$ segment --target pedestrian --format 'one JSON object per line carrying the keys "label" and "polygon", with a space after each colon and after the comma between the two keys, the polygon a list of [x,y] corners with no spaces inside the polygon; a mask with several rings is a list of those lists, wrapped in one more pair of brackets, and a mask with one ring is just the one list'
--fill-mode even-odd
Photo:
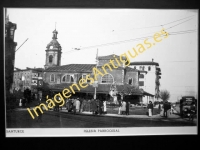
{"label": "pedestrian", "polygon": [[31,101],[31,91],[28,87],[27,89],[27,99],[28,105]]}
{"label": "pedestrian", "polygon": [[91,101],[92,100],[88,99],[87,104],[87,108],[88,112],[91,112],[91,108],[92,104],[91,106]]}
{"label": "pedestrian", "polygon": [[97,114],[101,113],[99,112],[100,110],[99,106],[100,107],[99,103],[99,99],[96,99],[97,108],[96,113]]}
{"label": "pedestrian", "polygon": [[79,112],[80,110],[80,102],[78,97],[75,102],[76,104],[75,108],[76,106],[76,112]]}
{"label": "pedestrian", "polygon": [[107,114],[106,103],[106,101],[103,101],[103,110],[104,114]]}
{"label": "pedestrian", "polygon": [[103,101],[101,100],[99,100],[99,114],[101,115],[103,111]]}
{"label": "pedestrian", "polygon": [[23,106],[22,103],[22,99],[19,99],[19,106],[22,107]]}
{"label": "pedestrian", "polygon": [[122,115],[125,114],[126,108],[126,103],[123,99],[122,101],[122,105],[121,112]]}
{"label": "pedestrian", "polygon": [[119,104],[118,115],[121,115],[122,101],[120,100],[119,100]]}
{"label": "pedestrian", "polygon": [[38,93],[38,97],[41,104],[42,96],[42,91],[39,91]]}
{"label": "pedestrian", "polygon": [[149,117],[151,117],[153,113],[153,105],[151,101],[149,101],[148,107],[147,105]]}
{"label": "pedestrian", "polygon": [[94,99],[92,99],[92,112],[95,116],[97,113],[97,101]]}
{"label": "pedestrian", "polygon": [[68,104],[68,112],[72,112],[73,106],[72,99],[69,99]]}
{"label": "pedestrian", "polygon": [[129,115],[129,111],[130,103],[129,101],[126,101],[126,115]]}
{"label": "pedestrian", "polygon": [[76,114],[76,101],[75,97],[72,101],[73,105],[73,113]]}
{"label": "pedestrian", "polygon": [[167,113],[169,112],[167,112],[169,108],[169,105],[167,101],[163,104],[164,111],[163,114],[163,116],[167,118],[168,117]]}
{"label": "pedestrian", "polygon": [[81,105],[81,112],[85,111],[86,109],[86,100],[84,98]]}
{"label": "pedestrian", "polygon": [[26,101],[27,102],[26,98],[23,97],[22,100],[22,105],[25,109],[26,105]]}
{"label": "pedestrian", "polygon": [[158,108],[158,114],[160,114],[161,108],[160,102],[159,101]]}

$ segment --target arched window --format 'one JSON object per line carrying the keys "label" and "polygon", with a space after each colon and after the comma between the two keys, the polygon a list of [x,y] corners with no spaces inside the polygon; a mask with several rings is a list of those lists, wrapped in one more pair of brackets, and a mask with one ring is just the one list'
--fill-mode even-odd
{"label": "arched window", "polygon": [[55,82],[55,76],[56,75],[52,74],[50,76],[50,82]]}
{"label": "arched window", "polygon": [[53,56],[51,54],[49,57],[49,63],[52,63],[53,61]]}
{"label": "arched window", "polygon": [[102,83],[113,83],[114,81],[113,77],[109,74],[107,74],[103,76],[102,79]]}
{"label": "arched window", "polygon": [[141,74],[140,73],[139,78],[144,78],[144,76],[145,75]]}
{"label": "arched window", "polygon": [[68,82],[66,83],[73,82],[74,82],[74,79],[72,75],[66,75],[62,77],[62,82]]}

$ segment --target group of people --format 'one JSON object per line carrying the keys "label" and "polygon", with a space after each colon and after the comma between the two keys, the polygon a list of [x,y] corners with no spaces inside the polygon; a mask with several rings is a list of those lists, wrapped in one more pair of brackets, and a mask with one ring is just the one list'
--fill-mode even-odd
{"label": "group of people", "polygon": [[174,109],[172,105],[170,105],[172,104],[167,101],[165,101],[161,107],[161,103],[159,102],[158,107],[158,111],[159,115],[161,111],[161,114],[163,111],[163,115],[162,113],[163,117],[167,118],[169,114],[170,114],[174,113]]}
{"label": "group of people", "polygon": [[[160,115],[161,109],[163,109],[163,116],[167,118],[169,113],[173,113],[173,109],[170,103],[166,101],[165,103],[164,101],[162,108],[160,103],[158,105],[158,112]],[[154,107],[152,101],[149,101],[149,103],[147,107],[148,111],[148,115],[150,118],[153,114],[153,111]]]}
{"label": "group of people", "polygon": [[22,107],[27,107],[27,105],[33,101],[37,100],[37,101],[41,102],[42,100],[42,93],[41,91],[37,93],[32,93],[30,89],[26,88],[28,89],[25,89],[23,93],[19,95],[16,91],[15,94],[20,96],[16,96],[16,99],[20,100],[19,101],[19,106]]}
{"label": "group of people", "polygon": [[87,99],[80,99],[77,97],[78,98],[74,98],[68,99],[66,101],[66,110],[69,112],[73,112],[75,114],[77,113],[86,111],[91,112],[95,115],[100,114],[100,115],[103,114],[107,113],[106,108],[106,101],[101,100],[97,99],[85,100]]}
{"label": "group of people", "polygon": [[119,100],[119,109],[118,114],[121,115],[129,115],[129,111],[130,103],[129,101],[121,100]]}

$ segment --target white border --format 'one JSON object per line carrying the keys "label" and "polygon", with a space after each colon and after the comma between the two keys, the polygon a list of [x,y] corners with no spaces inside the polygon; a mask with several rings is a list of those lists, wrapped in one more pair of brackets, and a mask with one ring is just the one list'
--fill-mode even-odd
{"label": "white border", "polygon": [[[30,129],[24,128],[7,128],[6,131],[6,137],[75,137],[94,136],[135,136],[142,135],[140,136],[147,135],[197,135],[197,126],[193,126],[195,127],[147,127],[141,128],[143,127],[114,128],[34,128]],[[17,130],[19,130],[23,133],[7,133],[12,130],[12,131]],[[105,130],[108,132],[99,132],[101,131]]]}

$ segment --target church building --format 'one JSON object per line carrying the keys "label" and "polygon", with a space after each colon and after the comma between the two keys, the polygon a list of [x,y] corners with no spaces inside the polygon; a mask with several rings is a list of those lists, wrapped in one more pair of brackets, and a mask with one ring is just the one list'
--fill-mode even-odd
{"label": "church building", "polygon": [[[118,59],[119,61],[119,56],[115,55],[101,56],[97,56],[96,61],[98,62],[95,64],[73,64],[61,65],[61,58],[62,50],[61,46],[57,40],[58,31],[54,30],[53,35],[51,42],[47,45],[46,50],[46,59],[44,67],[45,69],[43,73],[43,77],[44,85],[50,90],[56,93],[60,92],[61,93],[64,88],[67,88],[73,84],[78,84],[81,79],[86,79],[87,74],[90,74],[90,77],[94,78],[94,74],[93,69],[95,66],[99,71],[104,73],[101,77],[101,75],[97,76],[97,81],[95,82],[97,85],[92,85],[88,84],[87,88],[74,87],[74,91],[73,96],[77,96],[83,98],[90,98],[88,99],[94,98],[94,92],[95,94],[95,98],[107,100],[114,100],[126,98],[132,103],[138,103],[142,102],[143,95],[151,96],[151,94],[139,89],[139,79],[140,71],[136,69],[127,66],[123,63],[119,64]],[[114,85],[116,94],[110,94]],[[86,81],[89,83],[92,81]]]}

